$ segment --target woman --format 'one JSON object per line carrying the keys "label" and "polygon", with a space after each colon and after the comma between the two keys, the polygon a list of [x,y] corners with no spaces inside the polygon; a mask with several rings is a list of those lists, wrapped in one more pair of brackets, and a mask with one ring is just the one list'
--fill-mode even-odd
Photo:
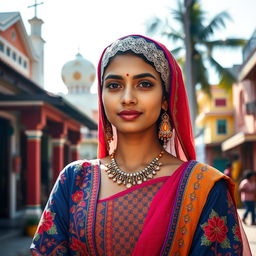
{"label": "woman", "polygon": [[250,171],[246,173],[245,177],[241,182],[239,186],[239,190],[241,194],[241,200],[243,203],[246,210],[244,213],[242,220],[245,225],[246,223],[246,219],[249,213],[251,213],[251,225],[256,225],[255,216],[255,210],[256,190],[256,172],[255,172]]}
{"label": "woman", "polygon": [[166,48],[153,40],[139,35],[131,35],[118,40],[103,51],[98,67],[99,93],[99,159],[91,161],[80,161],[72,163],[61,172],[44,212],[31,248],[34,255],[184,255],[242,255],[248,245],[242,241],[245,237],[240,231],[238,219],[233,197],[233,187],[229,179],[215,169],[195,161],[195,152],[191,127],[187,97],[179,66]]}

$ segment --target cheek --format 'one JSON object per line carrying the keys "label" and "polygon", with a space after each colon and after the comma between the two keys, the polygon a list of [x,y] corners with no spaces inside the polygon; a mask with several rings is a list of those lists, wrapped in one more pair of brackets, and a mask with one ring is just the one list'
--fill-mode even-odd
{"label": "cheek", "polygon": [[103,107],[106,115],[106,116],[110,122],[111,116],[111,114],[115,113],[115,112],[114,108],[116,104],[113,102],[115,102],[113,98],[114,97],[109,97],[106,92],[105,94],[103,91],[102,96]]}
{"label": "cheek", "polygon": [[162,99],[163,98],[158,97],[155,93],[153,97],[143,97],[143,106],[146,111],[146,119],[152,121],[150,122],[154,121],[155,122],[159,117],[161,111]]}

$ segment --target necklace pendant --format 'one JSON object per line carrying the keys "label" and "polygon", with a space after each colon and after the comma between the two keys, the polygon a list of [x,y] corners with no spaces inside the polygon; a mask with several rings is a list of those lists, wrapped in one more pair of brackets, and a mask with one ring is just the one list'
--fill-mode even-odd
{"label": "necklace pendant", "polygon": [[127,183],[126,186],[128,188],[132,187],[132,184],[131,183]]}
{"label": "necklace pendant", "polygon": [[147,177],[150,179],[154,178],[153,177],[152,173],[151,175],[150,173]]}

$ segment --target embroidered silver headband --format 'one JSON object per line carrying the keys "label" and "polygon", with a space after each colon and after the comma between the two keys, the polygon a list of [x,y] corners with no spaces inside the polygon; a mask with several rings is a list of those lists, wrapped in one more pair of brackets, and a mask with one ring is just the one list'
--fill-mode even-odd
{"label": "embroidered silver headband", "polygon": [[126,38],[119,40],[115,41],[112,45],[107,48],[102,59],[101,68],[101,81],[103,77],[104,70],[108,64],[111,57],[115,56],[118,51],[125,52],[129,50],[137,54],[142,54],[146,59],[154,64],[155,69],[159,72],[164,83],[167,91],[169,90],[169,76],[170,74],[169,65],[163,51],[157,48],[155,44],[147,41],[143,38],[126,37]]}

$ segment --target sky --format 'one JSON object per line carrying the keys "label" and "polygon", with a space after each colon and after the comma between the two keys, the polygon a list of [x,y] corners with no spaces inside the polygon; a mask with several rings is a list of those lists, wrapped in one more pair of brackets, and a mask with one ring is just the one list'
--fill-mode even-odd
{"label": "sky", "polygon": [[[67,90],[61,78],[61,69],[66,62],[74,59],[78,51],[88,60],[92,62],[96,67],[101,54],[105,47],[118,38],[130,34],[141,34],[146,35],[146,23],[153,17],[157,17],[163,19],[170,16],[170,10],[176,7],[177,0],[131,0],[127,1],[117,0],[94,0],[90,1],[78,0],[37,0],[38,3],[44,2],[37,7],[37,16],[43,20],[42,36],[45,41],[45,89],[54,93],[62,92],[66,94]],[[224,39],[229,37],[249,39],[256,28],[255,16],[256,4],[256,0],[201,0],[204,10],[208,12],[209,19],[221,11],[227,11],[232,18],[232,21],[227,21],[227,28],[215,34],[217,39]],[[20,12],[29,35],[30,27],[27,20],[34,16],[34,8],[27,8],[34,3],[34,0],[9,0],[1,2],[0,12]],[[230,67],[234,64],[241,64],[242,60],[241,50],[227,50],[225,51],[215,51],[215,57],[224,67]],[[165,44],[170,50],[174,47],[173,43],[157,35],[152,35],[153,38]],[[96,92],[96,80],[92,88],[92,92]],[[176,28],[176,22],[170,19],[173,27]]]}

